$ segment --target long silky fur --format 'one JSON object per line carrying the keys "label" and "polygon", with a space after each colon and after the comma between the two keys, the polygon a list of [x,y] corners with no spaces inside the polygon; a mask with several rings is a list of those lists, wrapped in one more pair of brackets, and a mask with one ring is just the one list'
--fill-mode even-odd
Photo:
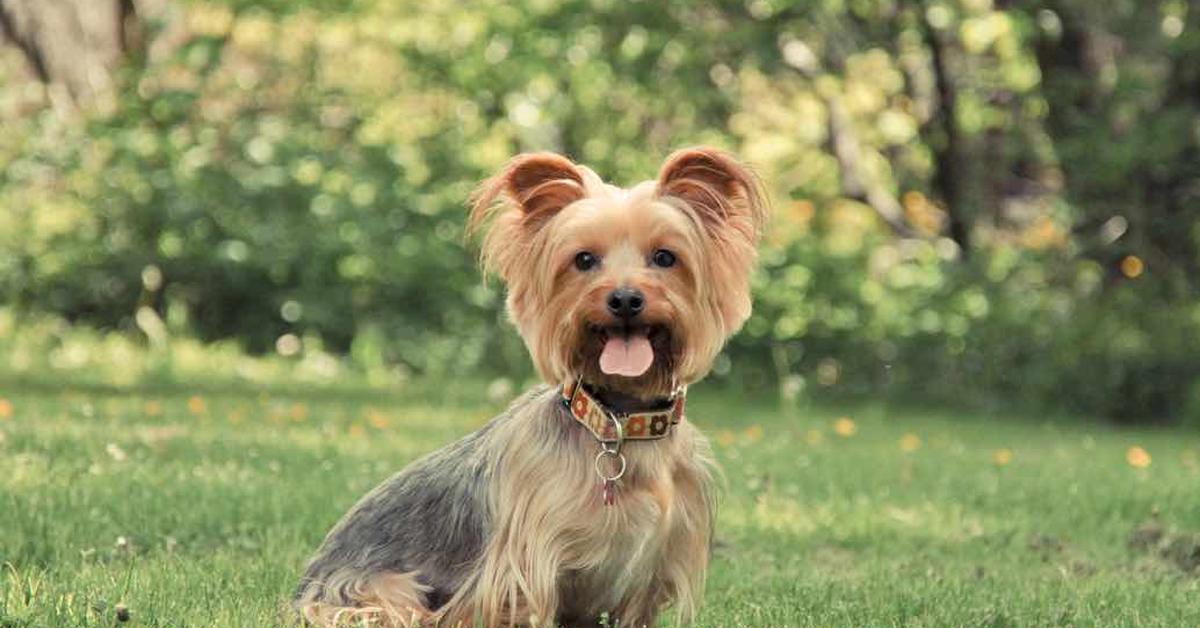
{"label": "long silky fur", "polygon": [[[598,448],[593,438],[568,418],[554,389],[541,387],[519,399],[484,429],[450,446],[453,456],[435,454],[418,461],[365,497],[333,530],[306,570],[295,604],[311,623],[327,626],[351,625],[366,618],[382,626],[438,626],[592,625],[605,612],[621,626],[648,626],[666,605],[675,604],[680,620],[689,621],[698,606],[708,559],[714,509],[711,450],[706,439],[685,420],[670,438],[626,448],[628,468],[620,489],[620,507],[604,507],[592,463]],[[484,477],[471,499],[442,499],[446,485],[468,485],[476,477]],[[480,548],[468,527],[452,524],[465,519],[487,520],[486,541]],[[464,564],[446,560],[446,547],[461,544],[477,555]],[[429,604],[431,593],[439,593],[426,582],[459,582],[457,591],[440,591],[444,604]],[[418,481],[433,475],[451,480],[433,485]],[[436,524],[420,530],[403,527],[423,521]]]}
{"label": "long silky fur", "polygon": [[[703,590],[714,521],[713,461],[708,441],[685,419],[665,439],[625,444],[626,467],[615,506],[603,506],[594,461],[600,445],[563,409],[557,387],[578,377],[599,388],[642,399],[660,397],[703,377],[726,340],[750,314],[749,277],[768,208],[756,177],[731,157],[708,147],[679,150],[665,161],[657,179],[624,190],[604,183],[594,172],[561,156],[545,153],[519,156],[479,188],[474,197],[468,230],[483,233],[482,264],[508,284],[508,310],[546,384],[524,395],[482,429],[415,462],[362,498],[335,526],[309,564],[295,596],[295,606],[307,621],[316,625],[439,626],[594,626],[604,613],[621,628],[648,626],[670,605],[684,623],[694,616]],[[605,295],[627,284],[646,294],[645,323],[668,331],[657,338],[651,370],[635,379],[601,373],[596,329],[606,318]],[[648,268],[646,258],[660,240],[669,240],[680,262],[669,270]],[[571,268],[572,255],[587,247],[605,247],[605,262],[592,273]]]}

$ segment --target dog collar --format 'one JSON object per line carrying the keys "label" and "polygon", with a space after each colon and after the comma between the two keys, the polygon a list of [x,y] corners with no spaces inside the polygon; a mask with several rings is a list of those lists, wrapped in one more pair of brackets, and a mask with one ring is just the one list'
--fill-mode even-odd
{"label": "dog collar", "polygon": [[683,420],[687,388],[680,388],[671,397],[664,408],[640,412],[624,413],[612,412],[600,402],[578,380],[564,385],[561,401],[572,417],[587,429],[602,444],[618,444],[626,440],[659,440],[671,434],[672,427]]}

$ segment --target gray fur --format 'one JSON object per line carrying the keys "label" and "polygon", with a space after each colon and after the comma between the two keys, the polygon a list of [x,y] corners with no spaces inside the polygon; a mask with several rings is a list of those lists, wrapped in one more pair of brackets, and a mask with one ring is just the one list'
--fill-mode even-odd
{"label": "gray fur", "polygon": [[487,457],[488,433],[497,423],[512,420],[517,409],[532,403],[557,403],[557,394],[542,386],[521,397],[506,411],[479,430],[450,445],[421,458],[368,493],[334,527],[308,565],[296,594],[297,598],[316,599],[339,605],[354,605],[354,599],[345,591],[331,590],[323,585],[336,573],[350,571],[363,576],[387,572],[400,573],[417,571],[419,583],[431,587],[426,604],[433,610],[441,606],[463,585],[482,552],[491,525],[487,497],[490,475]]}

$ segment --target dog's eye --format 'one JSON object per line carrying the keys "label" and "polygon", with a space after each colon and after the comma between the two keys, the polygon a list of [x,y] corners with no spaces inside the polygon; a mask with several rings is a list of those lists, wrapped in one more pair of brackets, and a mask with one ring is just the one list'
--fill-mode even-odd
{"label": "dog's eye", "polygon": [[674,266],[677,260],[675,254],[666,249],[658,249],[653,254],[651,260],[654,265],[663,268],[668,268]]}
{"label": "dog's eye", "polygon": [[593,253],[586,251],[581,251],[574,257],[574,264],[577,269],[581,271],[587,271],[596,267],[599,263],[599,258]]}

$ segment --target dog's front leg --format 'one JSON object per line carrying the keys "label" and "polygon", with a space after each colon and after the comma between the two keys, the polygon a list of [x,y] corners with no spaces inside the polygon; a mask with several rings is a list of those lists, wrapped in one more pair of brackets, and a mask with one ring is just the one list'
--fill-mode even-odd
{"label": "dog's front leg", "polygon": [[559,610],[558,582],[561,560],[552,540],[538,535],[506,521],[489,544],[482,559],[479,575],[478,597],[476,601],[477,615],[485,626],[515,626],[554,627]]}

